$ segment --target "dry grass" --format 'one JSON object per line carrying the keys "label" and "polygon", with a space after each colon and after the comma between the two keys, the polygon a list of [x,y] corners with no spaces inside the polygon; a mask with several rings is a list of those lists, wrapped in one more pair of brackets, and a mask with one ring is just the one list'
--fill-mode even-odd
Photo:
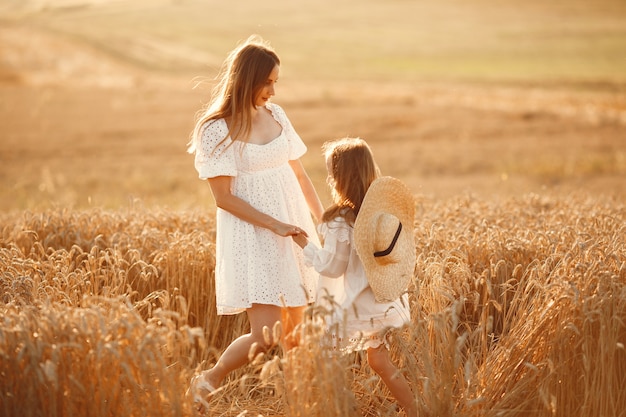
{"label": "dry grass", "polygon": [[[322,198],[327,198],[320,144],[343,135],[361,136],[370,142],[384,174],[401,178],[422,195],[415,233],[418,251],[412,325],[393,334],[395,355],[424,408],[439,416],[626,416],[626,247],[625,243],[626,99],[624,84],[624,1],[616,0],[558,2],[481,0],[470,5],[458,0],[413,4],[409,2],[305,2],[307,7],[283,0],[210,5],[200,1],[93,1],[35,2],[0,2],[0,96],[1,145],[0,166],[0,414],[8,416],[193,416],[195,412],[184,394],[191,373],[210,365],[229,342],[247,328],[245,316],[217,317],[213,300],[214,229],[211,198],[207,185],[197,180],[190,156],[183,152],[196,112],[207,99],[211,83],[191,90],[197,76],[210,80],[225,53],[253,31],[271,40],[285,62],[277,103],[283,105],[311,151],[302,159]],[[300,347],[286,356],[277,348],[232,376],[221,393],[211,400],[213,416],[396,416],[395,403],[360,354],[341,356],[329,350],[319,311],[311,308]]]}
{"label": "dry grass", "polygon": [[[441,416],[622,416],[626,407],[626,242],[626,208],[618,201],[591,199],[584,195],[563,198],[529,195],[494,203],[467,197],[438,201],[423,199],[419,202],[415,235],[418,248],[416,275],[419,285],[411,290],[412,324],[394,334],[393,354],[416,391],[423,408]],[[247,327],[244,317],[216,318],[211,277],[214,265],[213,226],[204,213],[156,211],[136,208],[123,211],[85,211],[53,210],[40,213],[4,214],[0,217],[1,239],[0,409],[4,415],[187,416],[195,413],[184,394],[189,376],[199,367],[206,367],[232,338]],[[396,416],[395,403],[360,354],[338,355],[331,350],[320,320],[323,315],[312,307],[303,328],[302,346],[284,356],[278,348],[233,375],[212,403],[212,415],[317,416]]]}

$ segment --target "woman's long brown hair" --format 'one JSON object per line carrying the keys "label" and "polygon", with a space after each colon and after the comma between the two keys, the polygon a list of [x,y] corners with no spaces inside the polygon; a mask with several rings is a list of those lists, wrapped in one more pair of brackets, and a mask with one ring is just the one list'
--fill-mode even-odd
{"label": "woman's long brown hair", "polygon": [[272,70],[280,64],[280,59],[270,46],[259,37],[254,34],[242,44],[230,52],[221,69],[218,82],[213,91],[211,101],[196,122],[192,137],[189,143],[188,152],[193,153],[199,143],[205,123],[212,120],[224,119],[228,122],[229,133],[223,140],[230,136],[233,141],[238,140],[247,142],[251,127],[251,116],[256,97],[268,78]]}

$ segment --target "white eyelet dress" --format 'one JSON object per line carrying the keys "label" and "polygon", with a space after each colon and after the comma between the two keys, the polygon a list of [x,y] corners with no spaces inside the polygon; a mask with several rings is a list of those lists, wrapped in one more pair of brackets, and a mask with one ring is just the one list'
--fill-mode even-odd
{"label": "white eyelet dress", "polygon": [[[291,237],[282,237],[267,229],[255,226],[218,207],[216,214],[216,261],[215,272],[217,313],[221,315],[238,314],[255,303],[289,307],[304,306],[314,300],[318,277],[314,270],[305,265],[302,251]],[[307,148],[295,130],[281,107],[269,102],[267,108],[282,128],[281,134],[271,142],[261,145],[232,142],[230,138],[222,142],[228,132],[226,122],[222,119],[207,122],[202,129],[201,141],[196,148],[195,165],[201,179],[223,176],[232,176],[231,192],[258,210],[283,222],[295,225],[305,230],[312,240],[319,243],[309,208],[301,188],[289,161],[298,159],[305,153]]]}
{"label": "white eyelet dress", "polygon": [[325,244],[322,248],[310,241],[304,249],[306,263],[320,273],[318,291],[318,304],[332,311],[327,326],[333,329],[335,347],[345,351],[354,351],[377,347],[386,342],[386,332],[392,328],[399,328],[410,322],[411,316],[408,295],[404,294],[394,301],[381,303],[376,302],[374,294],[368,283],[364,268],[353,244],[353,228],[340,216],[329,222],[320,224],[318,228]]}

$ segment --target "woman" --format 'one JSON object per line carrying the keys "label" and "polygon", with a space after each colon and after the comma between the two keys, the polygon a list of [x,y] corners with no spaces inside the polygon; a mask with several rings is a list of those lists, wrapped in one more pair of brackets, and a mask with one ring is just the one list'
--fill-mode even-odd
{"label": "woman", "polygon": [[232,342],[212,368],[194,377],[190,389],[195,401],[207,406],[206,397],[216,389],[230,372],[248,363],[251,346],[255,344],[257,350],[252,356],[269,348],[274,342],[267,343],[263,336],[263,327],[273,328],[275,322],[282,322],[285,348],[290,348],[294,341],[287,336],[301,320],[304,307],[314,300],[317,277],[314,271],[305,266],[302,253],[292,240],[291,235],[304,234],[317,241],[312,215],[316,220],[321,218],[323,207],[315,190],[299,159],[306,151],[306,147],[279,105],[268,102],[275,93],[275,85],[279,78],[280,61],[275,52],[258,37],[253,36],[229,54],[224,64],[220,79],[207,110],[197,122],[189,149],[195,156],[195,165],[200,178],[208,181],[217,206],[216,219],[216,300],[218,315],[247,312],[251,331]]}

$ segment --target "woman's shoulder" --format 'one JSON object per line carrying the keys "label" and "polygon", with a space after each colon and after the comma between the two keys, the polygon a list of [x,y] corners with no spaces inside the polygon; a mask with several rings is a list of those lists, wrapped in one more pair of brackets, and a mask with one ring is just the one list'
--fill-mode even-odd
{"label": "woman's shoulder", "polygon": [[220,131],[226,132],[228,131],[228,127],[224,118],[220,118],[218,119],[211,119],[207,120],[201,125],[200,130],[203,132],[207,131],[216,132]]}
{"label": "woman's shoulder", "polygon": [[265,104],[265,105],[268,110],[273,113],[280,112],[284,113],[284,109],[279,105],[276,103],[269,101]]}
{"label": "woman's shoulder", "polygon": [[218,144],[223,144],[229,136],[228,126],[224,118],[219,119],[212,119],[208,120],[201,125],[200,129],[200,133],[201,143],[212,144],[211,146],[215,146]]}
{"label": "woman's shoulder", "polygon": [[267,102],[265,106],[270,112],[273,117],[282,125],[286,118],[286,114],[283,108],[279,105],[275,103],[271,102]]}

